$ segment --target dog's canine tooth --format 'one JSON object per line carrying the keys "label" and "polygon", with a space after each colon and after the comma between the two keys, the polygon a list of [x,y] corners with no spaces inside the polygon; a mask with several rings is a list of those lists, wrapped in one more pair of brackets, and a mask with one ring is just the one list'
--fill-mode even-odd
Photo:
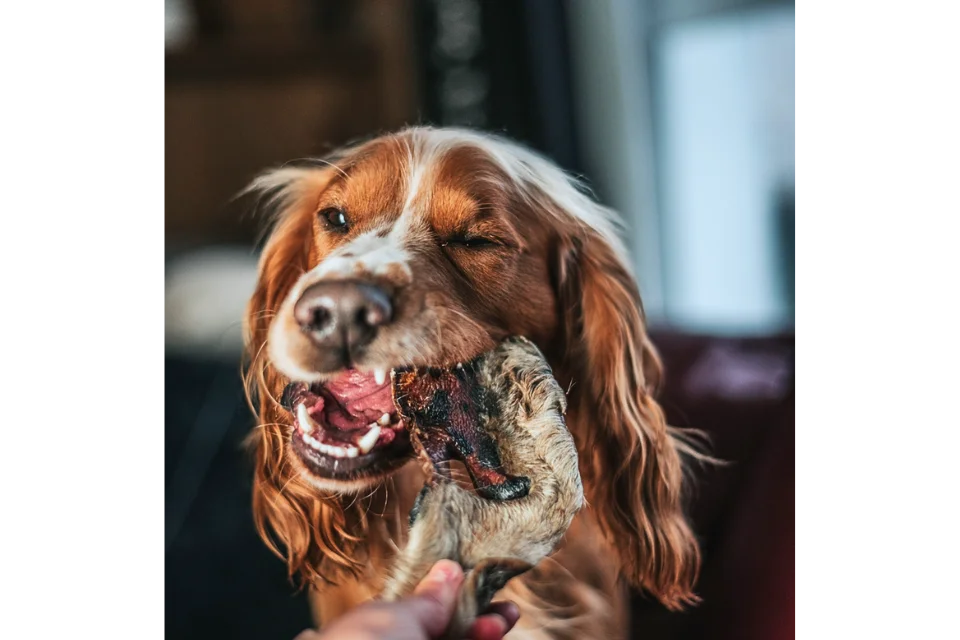
{"label": "dog's canine tooth", "polygon": [[387,375],[385,369],[380,368],[376,368],[373,370],[373,374],[376,384],[381,385],[385,383]]}
{"label": "dog's canine tooth", "polygon": [[377,420],[377,424],[384,426],[388,425],[390,422],[390,414],[386,413],[385,413]]}
{"label": "dog's canine tooth", "polygon": [[300,403],[297,408],[297,415],[300,426],[304,434],[309,434],[319,427],[309,415],[305,403]]}
{"label": "dog's canine tooth", "polygon": [[371,448],[375,445],[379,437],[381,431],[381,427],[375,423],[371,423],[369,431],[357,442],[357,446],[361,452],[365,454],[369,452]]}

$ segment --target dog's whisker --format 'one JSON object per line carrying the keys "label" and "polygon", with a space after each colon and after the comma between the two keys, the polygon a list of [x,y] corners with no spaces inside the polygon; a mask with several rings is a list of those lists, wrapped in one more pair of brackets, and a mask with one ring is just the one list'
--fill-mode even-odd
{"label": "dog's whisker", "polygon": [[282,495],[284,491],[290,484],[292,482],[297,479],[297,475],[291,475],[290,477],[284,485],[280,488],[279,493],[280,494]]}
{"label": "dog's whisker", "polygon": [[389,503],[390,488],[391,480],[389,479],[382,484],[384,495],[383,502],[381,512],[377,515],[381,518],[385,517],[387,507]]}
{"label": "dog's whisker", "polygon": [[[452,313],[462,320],[468,323],[471,327],[482,330],[482,326],[473,318],[469,317],[468,315],[453,307],[447,307],[444,311],[448,313]],[[438,326],[443,323],[438,323],[437,322]]]}
{"label": "dog's whisker", "polygon": [[349,505],[347,505],[345,509],[348,510],[353,509],[356,504],[359,497],[359,494],[352,494],[352,499]]}
{"label": "dog's whisker", "polygon": [[300,158],[288,161],[280,166],[285,167],[292,163],[300,161],[307,161],[313,163],[318,163],[331,168],[335,170],[348,180],[350,179],[350,175],[344,171],[341,167],[330,161],[323,158]]}
{"label": "dog's whisker", "polygon": [[266,427],[274,427],[274,426],[287,428],[292,429],[294,428],[294,425],[290,423],[272,422],[274,423],[262,423],[255,426],[254,428],[259,429]]}

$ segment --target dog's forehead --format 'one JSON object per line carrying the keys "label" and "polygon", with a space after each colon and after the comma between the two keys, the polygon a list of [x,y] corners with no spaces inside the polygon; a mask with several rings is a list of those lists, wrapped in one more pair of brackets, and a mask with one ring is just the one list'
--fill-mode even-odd
{"label": "dog's forehead", "polygon": [[363,231],[385,231],[396,224],[411,231],[437,226],[444,227],[447,218],[463,219],[479,207],[483,194],[505,190],[509,185],[506,177],[486,151],[471,141],[424,131],[411,131],[400,135],[374,141],[360,148],[354,157],[347,160],[347,169],[342,178],[334,180],[331,192],[356,219]]}

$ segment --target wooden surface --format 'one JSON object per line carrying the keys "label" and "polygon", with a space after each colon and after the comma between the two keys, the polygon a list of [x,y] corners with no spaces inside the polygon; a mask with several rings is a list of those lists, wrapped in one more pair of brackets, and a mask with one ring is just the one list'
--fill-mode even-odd
{"label": "wooden surface", "polygon": [[408,0],[362,0],[351,4],[350,12],[307,11],[302,0],[285,0],[286,13],[275,11],[266,0],[245,0],[239,3],[204,3],[203,25],[192,40],[165,54],[165,179],[166,241],[168,250],[207,244],[253,243],[258,225],[247,213],[250,203],[230,201],[260,170],[294,159],[322,154],[351,139],[403,126],[416,120],[416,91],[412,25]]}

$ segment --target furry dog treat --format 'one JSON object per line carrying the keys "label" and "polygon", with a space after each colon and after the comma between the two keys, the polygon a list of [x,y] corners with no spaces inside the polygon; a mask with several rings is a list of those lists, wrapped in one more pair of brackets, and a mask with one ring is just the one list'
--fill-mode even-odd
{"label": "furry dog treat", "polygon": [[509,475],[504,471],[498,446],[487,426],[500,417],[500,407],[493,389],[485,384],[483,378],[485,358],[481,357],[449,369],[433,367],[396,370],[393,382],[398,413],[407,425],[416,448],[429,459],[435,473],[448,478],[448,461],[459,460],[464,464],[479,494],[487,499],[508,500],[527,496],[530,486],[530,477]]}
{"label": "furry dog treat", "polygon": [[[467,577],[447,637],[460,639],[507,581],[531,568],[552,552],[584,501],[575,447],[564,421],[566,399],[541,353],[529,340],[517,336],[468,363],[445,369],[433,367],[398,369],[393,372],[394,399],[418,453],[431,473],[412,511],[408,544],[399,554],[382,595],[388,601],[409,594],[436,561],[449,558],[462,564]],[[462,461],[472,479],[475,492],[455,482],[450,471],[450,461]]]}

